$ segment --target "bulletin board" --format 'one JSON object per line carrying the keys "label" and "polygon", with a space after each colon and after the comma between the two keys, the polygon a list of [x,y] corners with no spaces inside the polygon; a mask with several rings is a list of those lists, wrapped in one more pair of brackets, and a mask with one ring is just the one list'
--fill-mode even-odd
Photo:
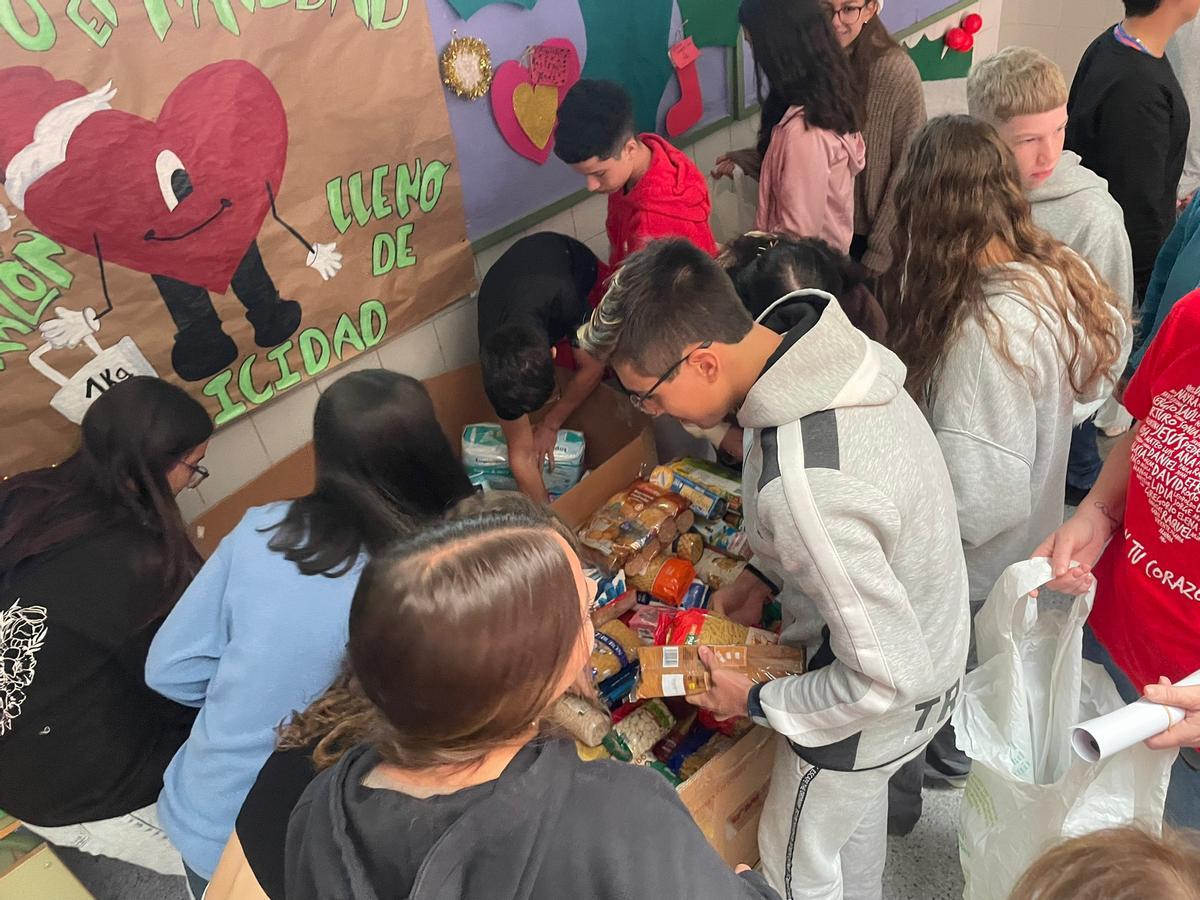
{"label": "bulletin board", "polygon": [[[482,40],[489,48],[494,70],[506,61],[527,59],[526,49],[553,38],[565,38],[576,49],[584,77],[608,78],[625,84],[634,96],[639,129],[663,132],[666,113],[681,97],[679,78],[667,55],[668,47],[686,35],[692,37],[700,50],[695,66],[702,98],[702,113],[694,126],[671,141],[683,147],[732,120],[737,92],[733,77],[734,44],[738,39],[735,2],[728,0],[648,0],[614,3],[609,0],[427,0],[435,47],[441,50],[455,37],[470,36]],[[444,89],[456,146],[469,237],[477,250],[499,242],[573,204],[583,197],[581,178],[551,153],[542,165],[515,152],[499,130],[489,96],[467,101]]]}

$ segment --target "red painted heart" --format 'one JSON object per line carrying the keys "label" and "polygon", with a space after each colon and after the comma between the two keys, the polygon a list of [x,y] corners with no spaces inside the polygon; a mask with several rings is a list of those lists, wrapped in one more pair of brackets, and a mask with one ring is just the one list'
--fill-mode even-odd
{"label": "red painted heart", "polygon": [[[514,94],[521,85],[528,85],[527,91],[533,89],[534,81],[532,71],[513,59],[500,65],[496,70],[490,95],[492,111],[498,127],[505,140],[515,152],[539,164],[544,164],[548,159],[553,147],[553,136],[541,148],[532,141],[518,119],[514,103]],[[560,105],[568,90],[580,79],[581,67],[577,51],[570,40],[563,38],[552,38],[543,42],[540,46],[567,53],[562,59],[564,66],[560,76],[554,79]]]}
{"label": "red painted heart", "polygon": [[267,185],[277,196],[284,171],[288,138],[286,116],[280,97],[265,74],[245,61],[224,60],[191,73],[170,93],[155,121],[118,110],[93,112],[74,132],[67,147],[66,160],[37,180],[26,192],[25,211],[31,223],[54,240],[94,256],[97,240],[106,263],[114,263],[145,273],[167,276],[223,294],[251,242],[255,239],[271,206]]}

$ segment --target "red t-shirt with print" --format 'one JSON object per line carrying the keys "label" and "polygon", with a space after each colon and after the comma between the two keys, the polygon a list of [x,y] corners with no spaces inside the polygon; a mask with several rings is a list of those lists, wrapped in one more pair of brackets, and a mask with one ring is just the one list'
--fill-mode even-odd
{"label": "red t-shirt with print", "polygon": [[1101,643],[1139,689],[1165,675],[1174,682],[1200,668],[1200,290],[1180,300],[1171,311],[1124,394],[1125,407],[1141,424],[1131,452],[1131,469],[1124,523],[1108,546],[1096,570],[1097,594],[1090,622]]}

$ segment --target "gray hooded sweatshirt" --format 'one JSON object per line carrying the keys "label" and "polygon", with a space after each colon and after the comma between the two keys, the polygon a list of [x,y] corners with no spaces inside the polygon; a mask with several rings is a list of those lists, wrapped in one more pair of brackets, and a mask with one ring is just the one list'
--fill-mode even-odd
{"label": "gray hooded sweatshirt", "polygon": [[[1040,187],[1028,193],[1035,225],[1069,247],[1090,264],[1097,275],[1109,285],[1118,296],[1126,317],[1131,313],[1134,296],[1132,252],[1121,207],[1109,193],[1107,181],[1082,165],[1080,157],[1072,151],[1064,151],[1052,175]],[[1091,402],[1077,404],[1073,414],[1075,422],[1082,422],[1098,410],[1111,394],[1114,384],[1108,384],[1108,389],[1095,397]],[[1132,330],[1128,328],[1122,346],[1122,367],[1128,358],[1132,344]]]}
{"label": "gray hooded sweatshirt", "polygon": [[[1086,406],[1108,394],[1125,365],[1125,353],[1090,391],[1078,395],[1071,385],[1068,368],[1057,344],[1068,326],[1045,304],[1035,307],[1033,296],[1049,289],[1034,269],[1013,263],[992,268],[985,282],[986,303],[1003,326],[1004,345],[1022,371],[1016,370],[997,353],[986,326],[972,317],[963,323],[948,349],[930,393],[928,414],[953,481],[973,603],[983,602],[1007,566],[1029,557],[1043,539],[1062,524],[1067,461],[1076,405]],[[1024,271],[1032,282],[1014,281],[1013,271]],[[1091,367],[1087,354],[1080,354],[1079,367]]]}
{"label": "gray hooded sweatshirt", "polygon": [[905,368],[895,355],[853,328],[835,300],[823,292],[809,291],[784,298],[760,320],[785,338],[748,394],[737,416],[748,434],[743,479],[744,507],[755,566],[780,588],[785,614],[784,642],[808,649],[811,668],[806,674],[771,681],[751,692],[750,711],[757,720],[786,735],[798,755],[815,766],[844,771],[874,768],[892,762],[925,744],[954,709],[969,643],[967,581],[952,486],[936,440],[919,408],[904,390]]}

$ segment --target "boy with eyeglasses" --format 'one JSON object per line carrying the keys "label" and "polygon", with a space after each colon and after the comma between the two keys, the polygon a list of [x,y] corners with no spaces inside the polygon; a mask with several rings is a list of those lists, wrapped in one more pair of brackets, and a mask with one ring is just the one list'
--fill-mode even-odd
{"label": "boy with eyeglasses", "polygon": [[926,420],[904,388],[905,368],[893,354],[852,327],[831,295],[805,290],[784,297],[754,323],[720,265],[684,241],[661,241],[629,259],[580,336],[581,347],[609,363],[642,408],[703,427],[714,427],[733,411],[747,434],[742,488],[753,567],[713,599],[718,611],[740,622],[758,621],[765,598],[777,591],[785,609],[783,641],[808,651],[809,672],[760,684],[715,668],[710,691],[691,699],[721,717],[747,715],[782,734],[758,834],[764,870],[771,885],[785,897],[880,897],[886,846],[887,783],[892,774],[922,751],[956,705],[968,644],[967,581],[952,486],[940,450]]}

